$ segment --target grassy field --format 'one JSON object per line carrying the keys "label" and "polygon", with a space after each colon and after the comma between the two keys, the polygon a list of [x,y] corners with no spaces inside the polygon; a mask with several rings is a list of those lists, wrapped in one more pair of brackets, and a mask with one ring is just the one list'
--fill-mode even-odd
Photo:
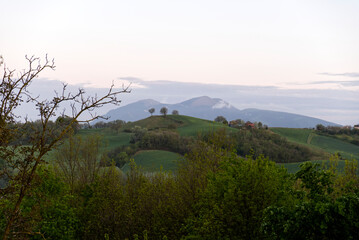
{"label": "grassy field", "polygon": [[[161,168],[166,171],[173,171],[177,169],[177,162],[181,155],[171,152],[159,150],[147,150],[143,151],[140,151],[134,156],[134,160],[137,166],[138,166],[144,171],[149,172],[153,172],[160,171]],[[128,163],[122,167],[122,172],[126,172],[130,170],[130,164]]]}
{"label": "grassy field", "polygon": [[95,134],[102,136],[103,140],[103,145],[101,149],[102,152],[106,152],[115,148],[119,146],[128,145],[130,139],[131,133],[122,132],[118,133],[117,132],[107,128],[108,129],[84,129],[79,131],[78,136],[84,137]]}
{"label": "grassy field", "polygon": [[280,135],[286,137],[290,141],[308,146],[314,149],[320,149],[326,152],[331,154],[338,153],[344,158],[349,159],[359,159],[359,146],[337,139],[332,137],[317,135],[314,130],[308,129],[302,129],[280,128],[271,128],[272,131]]}
{"label": "grassy field", "polygon": [[183,122],[183,124],[178,127],[177,130],[181,136],[196,136],[201,133],[218,130],[218,129],[223,128],[224,128],[229,131],[237,131],[237,129],[231,128],[224,124],[212,121],[200,119],[192,117],[179,115],[175,115],[171,116],[175,119]]}
{"label": "grassy field", "polygon": [[160,116],[152,116],[138,121],[132,122],[127,123],[124,128],[124,130],[126,129],[130,129],[136,126],[138,126],[142,128],[146,128],[149,130],[154,130],[166,128],[165,129],[171,128],[174,129],[183,124],[183,122],[179,119],[172,115],[167,115],[166,117]]}

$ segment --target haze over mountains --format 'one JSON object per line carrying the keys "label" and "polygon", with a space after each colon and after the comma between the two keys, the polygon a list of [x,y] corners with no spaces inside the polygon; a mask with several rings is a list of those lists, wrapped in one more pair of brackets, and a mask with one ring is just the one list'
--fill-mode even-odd
{"label": "haze over mountains", "polygon": [[175,104],[166,104],[150,99],[141,100],[131,104],[111,110],[103,116],[109,117],[109,121],[111,121],[119,119],[127,121],[136,121],[150,116],[149,109],[151,108],[155,108],[155,115],[160,114],[160,110],[163,106],[168,108],[168,115],[174,110],[179,111],[179,114],[205,119],[212,120],[218,116],[223,116],[228,120],[242,119],[245,121],[257,122],[261,121],[262,123],[272,127],[306,128],[313,128],[318,124],[329,125],[333,126],[338,124],[315,118],[302,115],[275,111],[263,110],[252,108],[241,110],[234,107],[230,104],[218,98],[211,98],[207,96],[203,96],[201,97],[193,98],[183,102]]}

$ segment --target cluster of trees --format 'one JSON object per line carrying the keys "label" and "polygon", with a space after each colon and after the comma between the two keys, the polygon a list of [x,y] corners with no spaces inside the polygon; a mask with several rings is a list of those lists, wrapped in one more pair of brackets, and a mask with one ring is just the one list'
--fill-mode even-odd
{"label": "cluster of trees", "polygon": [[[283,163],[300,162],[307,161],[313,158],[317,154],[307,147],[293,143],[290,143],[287,139],[283,137],[273,133],[273,132],[255,128],[251,129],[244,129],[240,128],[239,131],[227,133],[224,129],[220,130],[222,134],[228,136],[229,142],[225,147],[232,146],[236,153],[241,156],[252,155],[255,157],[259,157],[261,155],[265,156],[274,161],[278,163]],[[214,133],[207,133],[200,137],[205,140],[209,139]]]}
{"label": "cluster of trees", "polygon": [[[165,118],[168,112],[168,108],[167,107],[162,107],[160,110],[160,112]],[[150,108],[148,111],[151,115],[152,116],[155,111],[155,108]],[[172,113],[172,115],[179,115],[179,111],[177,110],[173,110]]]}
{"label": "cluster of trees", "polygon": [[213,120],[216,122],[222,123],[231,127],[238,128],[240,129],[245,127],[249,129],[254,128],[256,128],[263,129],[261,128],[268,129],[268,127],[267,125],[263,125],[262,122],[257,122],[251,123],[253,122],[247,121],[247,122],[241,119],[231,120],[233,121],[228,122],[226,118],[223,116],[218,116]]}
{"label": "cluster of trees", "polygon": [[90,125],[91,128],[99,129],[104,128],[109,128],[113,130],[118,131],[123,127],[125,126],[126,122],[122,120],[116,120],[108,122],[101,121],[97,122],[92,126]]}
{"label": "cluster of trees", "polygon": [[316,130],[319,132],[326,133],[332,135],[340,134],[355,135],[359,135],[359,129],[350,127],[350,126],[341,127],[337,126],[325,126],[321,124],[317,124],[319,125],[316,125]]}
{"label": "cluster of trees", "polygon": [[[25,123],[17,122],[8,124],[8,128],[13,130],[14,134],[17,134],[12,137],[11,145],[26,145],[30,144],[35,141],[39,134],[42,130],[43,124],[41,120],[34,121],[26,121]],[[51,134],[48,134],[46,138],[46,142],[49,143],[53,141],[60,136],[60,135],[67,127],[67,126],[71,125],[70,129],[68,130],[68,134],[65,135],[65,137],[72,134],[76,134],[81,127],[77,120],[75,120],[71,117],[65,116],[59,116],[55,121],[49,120],[47,123],[47,128],[52,129]]]}
{"label": "cluster of trees", "polygon": [[[178,171],[173,174],[160,172],[149,175],[140,171],[132,162],[131,171],[124,175],[113,166],[97,171],[93,180],[85,181],[81,178],[75,178],[76,187],[72,188],[64,170],[55,168],[49,165],[38,168],[30,193],[24,200],[10,236],[15,239],[160,239],[355,239],[359,230],[359,190],[358,163],[354,161],[347,161],[345,171],[339,174],[334,167],[339,159],[334,156],[328,169],[322,169],[317,165],[308,162],[301,165],[301,170],[295,174],[288,174],[286,170],[263,156],[254,157],[250,155],[243,158],[237,155],[229,137],[217,132],[198,142],[180,163]],[[7,211],[12,208],[13,202],[0,199],[0,235],[4,234]],[[79,175],[85,169],[85,165],[79,164]],[[79,145],[88,142],[84,140]]]}
{"label": "cluster of trees", "polygon": [[233,144],[235,144],[238,155],[244,156],[253,153],[257,157],[260,155],[264,155],[274,161],[280,163],[301,162],[309,160],[316,156],[316,153],[311,150],[307,147],[297,144],[291,143],[285,138],[271,132],[255,128],[248,130],[241,129],[237,132],[231,134],[233,140]]}

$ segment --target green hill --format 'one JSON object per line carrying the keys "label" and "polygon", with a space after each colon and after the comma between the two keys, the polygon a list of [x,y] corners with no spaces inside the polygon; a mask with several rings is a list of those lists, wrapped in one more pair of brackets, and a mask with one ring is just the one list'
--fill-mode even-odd
{"label": "green hill", "polygon": [[160,116],[154,116],[150,117],[134,122],[127,123],[123,131],[129,130],[134,127],[137,126],[150,130],[167,129],[176,129],[180,135],[185,136],[195,136],[199,133],[206,132],[213,130],[216,130],[220,128],[226,128],[230,131],[236,131],[236,129],[231,128],[224,124],[212,121],[192,117],[181,115],[167,115],[166,117]]}

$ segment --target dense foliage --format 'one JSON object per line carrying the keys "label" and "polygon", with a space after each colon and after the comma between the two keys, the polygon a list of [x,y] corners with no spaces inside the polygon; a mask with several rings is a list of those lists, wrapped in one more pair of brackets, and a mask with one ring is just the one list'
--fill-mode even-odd
{"label": "dense foliage", "polygon": [[[132,161],[130,170],[126,175],[113,166],[94,172],[95,178],[89,181],[83,181],[78,177],[75,189],[69,181],[64,170],[55,166],[44,166],[38,170],[31,193],[25,197],[15,228],[18,234],[12,237],[15,239],[186,239],[357,239],[359,228],[359,190],[358,163],[353,160],[346,162],[345,172],[336,171],[337,156],[332,157],[330,166],[324,169],[310,162],[302,163],[300,171],[295,174],[288,174],[286,170],[265,157],[249,155],[243,158],[236,155],[236,146],[231,138],[222,132],[213,132],[194,144],[189,152],[180,163],[178,171],[173,174],[162,172],[147,174],[139,170]],[[94,135],[89,139],[73,139],[81,153],[76,161],[82,162],[87,148],[92,155],[98,139]],[[0,237],[3,231],[7,213],[14,203],[8,200],[0,199]],[[76,164],[79,176],[89,167],[85,164]]]}
{"label": "dense foliage", "polygon": [[237,131],[230,134],[233,143],[238,155],[245,156],[249,154],[252,154],[256,157],[263,155],[267,157],[273,161],[280,163],[301,162],[309,160],[316,154],[305,146],[288,142],[285,138],[264,129],[252,128],[254,129],[241,129]]}

